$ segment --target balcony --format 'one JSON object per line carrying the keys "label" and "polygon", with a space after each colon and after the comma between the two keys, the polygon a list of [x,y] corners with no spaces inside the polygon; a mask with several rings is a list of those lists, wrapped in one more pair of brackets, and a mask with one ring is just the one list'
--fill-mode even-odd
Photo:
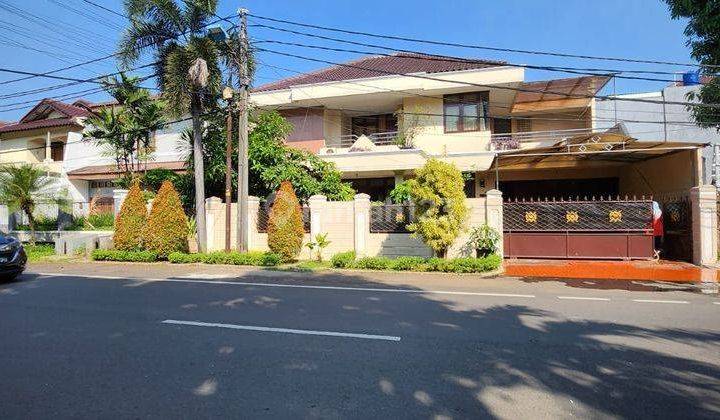
{"label": "balcony", "polygon": [[[365,135],[365,137],[371,141],[374,146],[386,146],[395,145],[400,147],[403,145],[398,144],[399,138],[399,131],[389,131],[387,132],[381,132]],[[361,136],[353,134],[341,135],[338,143],[340,148],[351,148]]]}
{"label": "balcony", "polygon": [[497,151],[514,150],[522,148],[522,143],[534,143],[535,146],[542,145],[550,145],[578,136],[589,135],[593,133],[592,128],[582,128],[580,129],[571,129],[544,131],[516,132],[514,133],[495,133],[491,135],[489,146],[489,151]]}

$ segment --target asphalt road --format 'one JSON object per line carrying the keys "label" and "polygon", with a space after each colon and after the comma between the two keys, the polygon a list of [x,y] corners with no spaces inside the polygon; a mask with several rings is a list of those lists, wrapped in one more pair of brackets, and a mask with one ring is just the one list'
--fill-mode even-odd
{"label": "asphalt road", "polygon": [[156,281],[25,275],[18,282],[0,284],[0,419],[31,418],[608,418],[718,418],[720,414],[720,297],[680,291],[662,292],[582,289],[536,284],[509,289],[500,279],[438,289],[390,285],[357,277],[352,282],[294,278],[290,284],[282,273],[258,279],[204,279],[199,276]]}

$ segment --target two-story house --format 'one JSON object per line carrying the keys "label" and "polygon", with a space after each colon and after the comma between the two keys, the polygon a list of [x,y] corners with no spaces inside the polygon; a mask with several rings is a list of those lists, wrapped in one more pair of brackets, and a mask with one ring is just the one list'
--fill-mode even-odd
{"label": "two-story house", "polygon": [[646,195],[684,191],[700,183],[699,143],[673,143],[672,138],[638,142],[625,131],[623,124],[597,125],[595,97],[608,82],[609,76],[589,76],[526,82],[523,67],[506,65],[500,62],[401,53],[393,55],[372,56],[259,86],[252,92],[251,100],[259,108],[279,110],[296,127],[287,140],[287,144],[313,151],[323,159],[335,163],[357,190],[371,195],[374,200],[383,200],[396,183],[408,177],[431,157],[450,162],[469,175],[467,190],[470,195],[481,195],[489,189],[499,188],[507,198],[600,196],[632,194]]}
{"label": "two-story house", "polygon": [[[96,110],[102,107],[113,106],[113,102],[96,104],[82,100],[70,104],[44,98],[18,121],[0,126],[0,164],[32,163],[39,166],[58,179],[54,186],[58,192],[66,191],[73,204],[73,213],[86,214],[91,211],[112,211],[114,181],[121,173],[110,151],[82,137],[87,119]],[[184,172],[184,156],[179,147],[182,130],[186,127],[187,123],[174,123],[153,134],[153,151],[143,169],[164,168]]]}

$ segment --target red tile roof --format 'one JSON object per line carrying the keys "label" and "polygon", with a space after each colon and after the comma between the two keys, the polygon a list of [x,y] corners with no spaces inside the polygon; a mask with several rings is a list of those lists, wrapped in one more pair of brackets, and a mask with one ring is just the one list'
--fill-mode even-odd
{"label": "red tile roof", "polygon": [[384,76],[390,74],[434,73],[449,72],[484,68],[504,65],[504,62],[484,60],[466,59],[456,57],[403,53],[398,53],[388,56],[370,56],[348,62],[343,65],[337,65],[312,72],[284,79],[257,87],[253,91],[258,92],[287,89],[291,87],[325,82],[351,80]]}
{"label": "red tile roof", "polygon": [[[123,172],[114,164],[109,165],[98,165],[79,168],[68,172],[67,174],[70,179],[107,179],[116,178]],[[143,167],[148,170],[154,169],[168,169],[177,172],[182,172],[186,170],[186,163],[183,161],[171,161],[167,162],[149,162]]]}
{"label": "red tile roof", "polygon": [[[25,131],[34,129],[43,128],[69,126],[80,126],[75,119],[79,117],[86,117],[92,114],[88,109],[50,99],[43,99],[16,123],[8,123],[4,125],[0,125],[0,134],[5,133]],[[53,110],[63,115],[61,118],[46,118]]]}

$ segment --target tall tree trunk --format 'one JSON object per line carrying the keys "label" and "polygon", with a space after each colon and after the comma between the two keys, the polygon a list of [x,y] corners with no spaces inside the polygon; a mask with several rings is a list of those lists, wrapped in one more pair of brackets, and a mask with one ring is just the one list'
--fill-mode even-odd
{"label": "tall tree trunk", "polygon": [[36,237],[35,230],[35,220],[33,214],[33,210],[32,206],[24,206],[23,209],[28,218],[28,222],[30,229],[30,243],[35,246],[36,241],[35,235]]}
{"label": "tall tree trunk", "polygon": [[205,209],[204,170],[202,142],[202,122],[200,118],[201,110],[200,99],[197,95],[193,95],[191,107],[191,112],[193,127],[193,162],[194,166],[195,198],[196,223],[198,250],[201,252],[207,252],[207,239]]}

